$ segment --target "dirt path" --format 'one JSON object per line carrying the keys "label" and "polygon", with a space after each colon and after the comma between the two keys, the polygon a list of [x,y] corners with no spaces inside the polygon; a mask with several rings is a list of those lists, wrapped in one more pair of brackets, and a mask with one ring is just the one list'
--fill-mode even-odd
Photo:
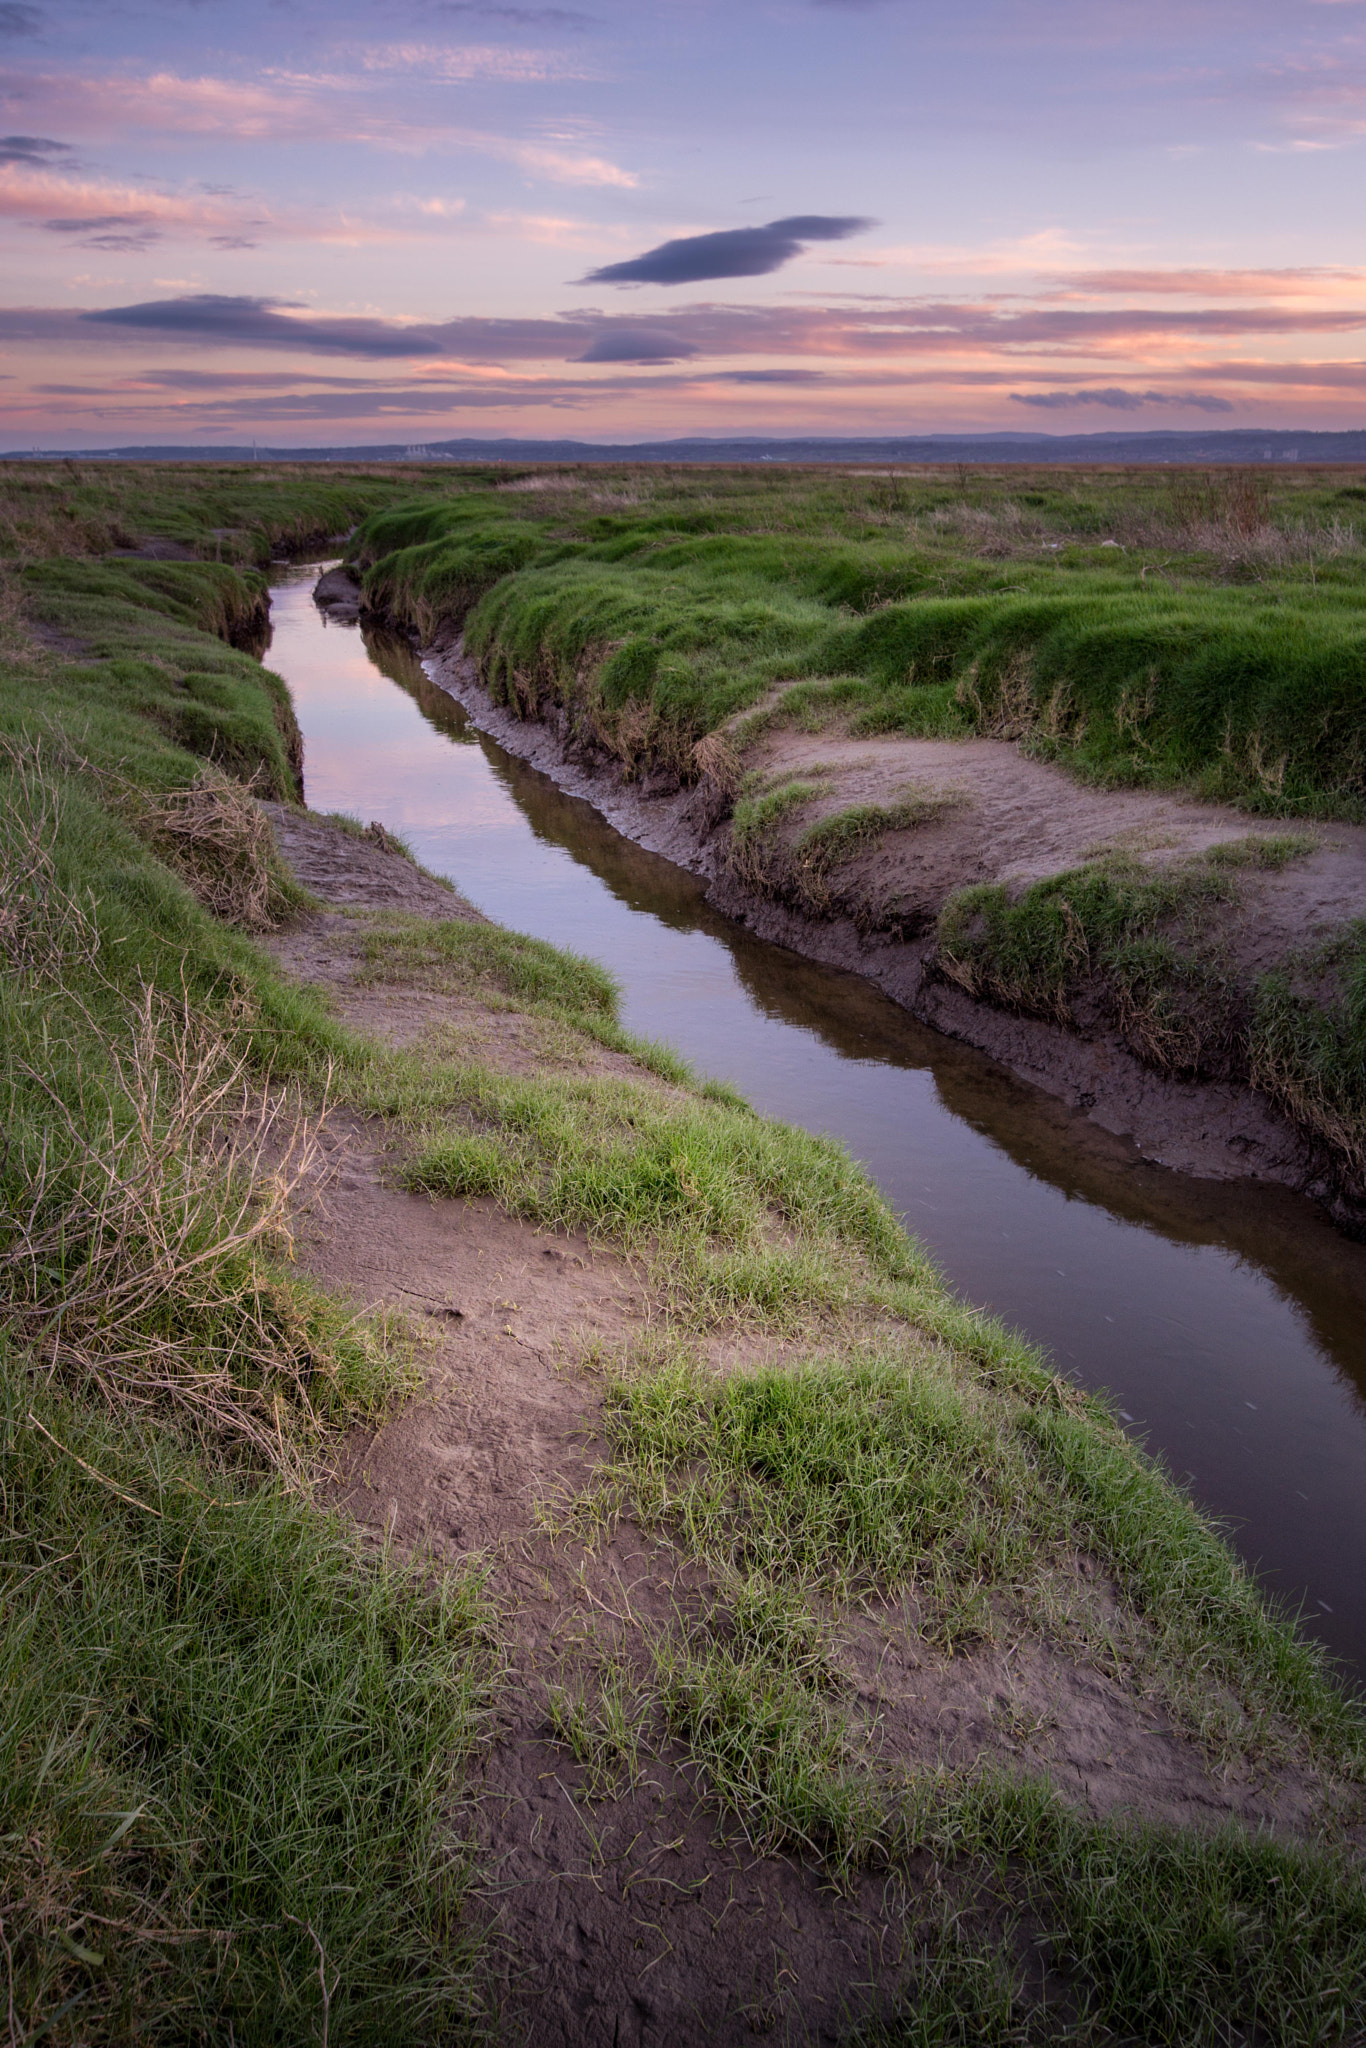
{"label": "dirt path", "polygon": [[[428,1200],[393,1185],[397,1132],[382,1120],[335,1114],[326,1173],[298,1232],[303,1267],[365,1306],[403,1310],[423,1330],[423,1390],[385,1427],[349,1443],[334,1496],[375,1538],[444,1566],[484,1563],[506,1658],[496,1732],[458,1824],[475,1838],[477,1910],[489,1939],[486,1992],[497,2038],[544,2048],[746,2042],[758,2034],[833,2042],[896,1998],[917,1933],[924,1870],[861,1875],[840,1889],[816,1861],[757,1852],[719,1818],[704,1779],[680,1746],[650,1728],[651,1647],[709,1597],[705,1572],[625,1513],[614,1527],[554,1531],[547,1524],[600,1476],[608,1459],[598,1358],[647,1328],[657,1310],[639,1271],[612,1251],[520,1222],[488,1201]],[[1026,1634],[951,1656],[918,1636],[913,1606],[871,1600],[845,1619],[839,1656],[856,1720],[886,1760],[1044,1770],[1070,1799],[1097,1816],[1125,1810],[1197,1825],[1223,1818],[1290,1829],[1314,1824],[1325,1789],[1302,1771],[1268,1774],[1214,1763],[1155,1701],[1134,1695],[1112,1658],[1108,1670]],[[465,918],[478,913],[375,839],[359,840],[313,818],[284,814],[278,836],[312,890],[330,903],[272,941],[284,971],[323,988],[343,1020],[394,1045],[474,1043],[481,1060],[520,1072],[535,1064],[537,1020],[480,1000],[358,978],[368,912],[375,907]],[[576,1757],[552,1701],[594,1697],[611,1683],[641,1739],[624,1761]],[[738,1371],[778,1354],[774,1342],[718,1326],[706,1340],[714,1363]],[[627,1057],[584,1041],[576,1056],[589,1070],[642,1072]],[[1078,1561],[1095,1614],[1110,1613],[1114,1594]]]}

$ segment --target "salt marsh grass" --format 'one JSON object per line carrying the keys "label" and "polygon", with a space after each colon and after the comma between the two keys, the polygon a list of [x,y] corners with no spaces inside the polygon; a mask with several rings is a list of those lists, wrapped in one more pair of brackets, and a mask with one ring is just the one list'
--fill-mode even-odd
{"label": "salt marsh grass", "polygon": [[1358,608],[1366,559],[1356,542],[1351,490],[1328,478],[1236,472],[1168,481],[1158,474],[980,476],[959,490],[935,475],[900,479],[895,514],[867,481],[821,472],[756,477],[741,473],[644,475],[633,503],[604,511],[589,494],[538,519],[535,499],[474,488],[363,524],[353,546],[370,601],[429,635],[461,623],[491,691],[524,716],[552,704],[635,772],[663,769],[693,778],[697,743],[784,688],[791,718],[839,720],[857,731],[938,735],[1004,728],[1084,775],[1110,783],[1185,786],[1273,814],[1359,817],[1366,799],[1357,710],[1366,675]]}

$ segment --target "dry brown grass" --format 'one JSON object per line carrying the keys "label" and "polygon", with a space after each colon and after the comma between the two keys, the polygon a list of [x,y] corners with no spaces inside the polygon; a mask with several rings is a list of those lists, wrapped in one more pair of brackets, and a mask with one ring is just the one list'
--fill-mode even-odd
{"label": "dry brown grass", "polygon": [[297,1481],[324,1423],[331,1364],[310,1337],[307,1317],[288,1288],[262,1262],[290,1252],[289,1213],[301,1187],[316,1174],[325,1111],[310,1117],[288,1091],[255,1086],[243,1056],[183,1007],[177,1014],[144,989],[122,1042],[101,1032],[113,1076],[106,1109],[96,1122],[88,1099],[74,1108],[40,1070],[26,1063],[20,1070],[48,1104],[48,1135],[29,1159],[0,1253],[0,1280],[14,1324],[45,1371],[118,1413],[172,1414],[214,1448],[243,1451]]}
{"label": "dry brown grass", "polygon": [[723,728],[704,735],[692,748],[692,760],[697,771],[710,779],[725,798],[733,799],[740,789],[744,773],[739,751],[732,734]]}
{"label": "dry brown grass", "polygon": [[190,786],[158,798],[129,790],[128,803],[136,826],[212,914],[249,932],[276,928],[295,900],[271,827],[248,785],[229,777],[211,763],[205,763]]}
{"label": "dry brown grass", "polygon": [[10,562],[0,560],[0,648],[11,654],[30,652],[30,638],[25,620],[22,588]]}
{"label": "dry brown grass", "polygon": [[1012,656],[1004,665],[985,699],[981,695],[979,666],[975,663],[956,685],[955,700],[972,717],[976,730],[984,736],[1005,740],[1014,740],[1026,736],[1039,723],[1040,713],[1033,682],[1033,663],[1029,652],[1025,651]]}
{"label": "dry brown grass", "polygon": [[[1347,1094],[1336,1071],[1323,1072],[1306,1063],[1302,1047],[1281,1019],[1272,1021],[1253,1039],[1251,1066],[1251,1085],[1265,1092],[1311,1138],[1323,1146],[1347,1186],[1366,1187],[1366,1137],[1358,1091]],[[1354,1080],[1362,1072],[1358,1064]]]}
{"label": "dry brown grass", "polygon": [[1202,474],[1175,473],[1170,477],[1168,509],[1171,523],[1179,529],[1217,529],[1244,540],[1258,534],[1271,523],[1271,478],[1260,468]]}
{"label": "dry brown grass", "polygon": [[0,475],[0,558],[25,564],[45,559],[80,557],[137,545],[137,537],[129,531],[116,507],[89,507],[78,512],[70,503],[63,482],[84,482],[79,472],[70,478],[66,470],[27,468],[21,473],[9,470]]}
{"label": "dry brown grass", "polygon": [[[959,541],[968,552],[987,559],[1009,558],[1022,553],[1034,553],[1041,535],[1052,530],[1035,514],[1027,513],[1021,505],[1007,498],[991,505],[961,504],[935,507],[922,521],[932,544],[946,537]],[[920,520],[909,523],[907,539],[918,540]]]}

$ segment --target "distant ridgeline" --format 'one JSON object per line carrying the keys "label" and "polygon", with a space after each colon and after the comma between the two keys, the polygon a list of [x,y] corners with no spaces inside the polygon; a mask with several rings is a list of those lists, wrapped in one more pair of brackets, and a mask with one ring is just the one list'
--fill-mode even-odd
{"label": "distant ridgeline", "polygon": [[604,445],[570,440],[460,439],[419,445],[392,443],[321,447],[146,445],[77,450],[13,450],[0,460],[51,459],[54,455],[132,461],[458,461],[726,464],[768,461],[791,464],[864,462],[937,465],[969,462],[1003,464],[1139,464],[1366,463],[1366,431],[1316,432],[1228,430],[1212,432],[1143,432],[1057,436],[1004,433],[998,435],[884,438],[699,438]]}

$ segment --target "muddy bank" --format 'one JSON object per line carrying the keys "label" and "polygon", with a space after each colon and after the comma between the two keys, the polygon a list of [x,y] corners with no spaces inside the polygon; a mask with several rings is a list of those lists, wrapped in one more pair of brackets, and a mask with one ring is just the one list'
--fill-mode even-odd
{"label": "muddy bank", "polygon": [[[1106,855],[1132,855],[1154,870],[1234,840],[1274,838],[1285,829],[1220,805],[1152,791],[1090,789],[1004,740],[853,739],[834,728],[806,733],[748,714],[735,723],[744,768],[771,786],[801,778],[814,792],[803,823],[854,804],[891,805],[910,788],[927,797],[935,815],[913,829],[889,831],[843,867],[828,914],[810,916],[734,871],[730,799],[711,777],[683,790],[668,774],[631,780],[621,760],[575,735],[561,706],[532,721],[492,701],[458,635],[423,652],[423,669],[498,743],[589,802],[623,835],[707,879],[709,902],[763,939],[866,978],[930,1027],[984,1052],[1164,1167],[1199,1177],[1273,1182],[1314,1198],[1354,1237],[1366,1233],[1366,1206],[1316,1145],[1264,1096],[1240,1079],[1181,1079],[1144,1064],[1111,1027],[1101,1004],[1066,1026],[978,1000],[941,972],[934,924],[947,898],[972,883],[1002,883],[1015,889]],[[1251,977],[1366,911],[1366,829],[1333,824],[1304,833],[1306,852],[1281,871],[1240,877],[1238,906],[1219,908],[1219,946],[1241,976]],[[352,624],[360,617],[360,589],[344,568],[324,575],[314,595],[330,617]]]}
{"label": "muddy bank", "polygon": [[[572,745],[563,712],[547,723],[530,723],[493,703],[458,643],[425,654],[426,673],[463,706],[477,727],[595,807],[622,834],[707,878],[709,901],[760,936],[818,961],[863,975],[930,1026],[993,1056],[1030,1083],[1082,1111],[1103,1130],[1132,1140],[1152,1161],[1189,1174],[1226,1180],[1254,1178],[1284,1185],[1322,1201],[1340,1225],[1358,1234],[1365,1218],[1330,1180],[1305,1137],[1253,1090],[1240,1084],[1174,1081],[1143,1065],[1110,1031],[1088,1036],[979,1002],[933,973],[934,938],[928,929],[900,940],[862,931],[851,916],[817,921],[771,901],[727,872],[727,807],[710,784],[687,790],[627,781],[622,766]],[[1107,838],[1137,829],[1172,834],[1167,815],[1180,818],[1180,847],[1198,847],[1249,833],[1249,820],[1215,806],[1077,790],[1060,771],[1021,764],[1057,786],[1057,803],[1072,812],[1072,831],[1054,836],[1054,859],[1060,864]],[[925,923],[953,889],[984,878],[982,846],[960,828],[954,834],[962,858],[939,858],[935,874],[919,876]],[[1339,914],[1351,914],[1366,874],[1355,832],[1336,832],[1310,865],[1331,870]],[[957,773],[970,748],[1020,757],[1001,743],[906,743],[888,765],[893,777],[907,772],[906,752],[957,755]],[[774,753],[803,764],[800,747],[827,758],[842,749],[827,736],[782,735]],[[1034,816],[1018,819],[1021,837],[1032,835],[1036,873],[1046,871]],[[1303,919],[1303,907],[1286,888],[1286,917]]]}

